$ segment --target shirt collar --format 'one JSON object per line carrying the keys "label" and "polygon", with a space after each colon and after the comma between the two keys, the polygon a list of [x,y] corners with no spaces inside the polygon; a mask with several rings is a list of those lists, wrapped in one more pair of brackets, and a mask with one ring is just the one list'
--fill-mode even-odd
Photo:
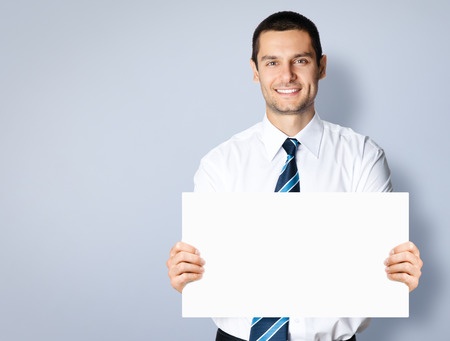
{"label": "shirt collar", "polygon": [[[323,123],[317,113],[316,113],[306,127],[301,130],[295,137],[303,146],[317,158],[319,157],[319,153],[324,127]],[[269,160],[273,160],[275,156],[288,136],[282,132],[271,123],[265,114],[263,121],[262,139],[265,146],[266,152]]]}

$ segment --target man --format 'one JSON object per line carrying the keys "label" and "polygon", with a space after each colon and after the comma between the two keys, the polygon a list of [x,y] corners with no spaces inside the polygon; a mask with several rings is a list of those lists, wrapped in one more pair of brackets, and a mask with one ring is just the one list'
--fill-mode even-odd
{"label": "man", "polygon": [[[242,192],[273,192],[281,178],[279,170],[286,169],[286,153],[295,160],[293,167],[299,176],[293,176],[292,188],[297,191],[308,192],[371,192],[392,191],[390,173],[383,150],[370,139],[345,128],[321,120],[315,110],[315,102],[319,80],[325,77],[327,57],[322,52],[319,35],[315,25],[308,19],[298,13],[280,12],[267,17],[256,29],[253,36],[253,48],[251,64],[255,81],[260,83],[262,93],[266,103],[266,114],[263,121],[232,138],[214,149],[203,158],[194,179],[195,191]],[[355,335],[368,325],[369,320],[365,318],[298,318],[292,317],[283,322],[290,329],[282,339],[326,341],[337,340],[356,340]],[[183,242],[179,242],[172,248],[167,265],[172,286],[181,293],[187,283],[201,279],[205,262],[196,248]],[[405,283],[412,292],[417,286],[421,273],[422,261],[417,247],[410,241],[393,248],[385,261],[387,278]],[[217,340],[253,340],[252,317],[244,318],[215,318],[218,329]],[[296,149],[291,156],[283,144],[290,141],[295,144]]]}

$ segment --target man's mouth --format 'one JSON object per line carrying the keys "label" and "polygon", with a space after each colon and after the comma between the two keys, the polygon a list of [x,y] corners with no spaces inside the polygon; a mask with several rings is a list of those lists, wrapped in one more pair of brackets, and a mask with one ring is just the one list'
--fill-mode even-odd
{"label": "man's mouth", "polygon": [[282,94],[294,94],[299,92],[301,90],[298,88],[294,88],[296,89],[275,89],[276,92]]}

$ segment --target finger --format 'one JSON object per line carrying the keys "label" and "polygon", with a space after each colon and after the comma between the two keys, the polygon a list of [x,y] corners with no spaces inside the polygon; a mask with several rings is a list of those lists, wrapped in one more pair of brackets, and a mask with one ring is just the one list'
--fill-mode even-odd
{"label": "finger", "polygon": [[189,244],[179,241],[173,246],[170,252],[170,257],[172,257],[176,255],[177,253],[182,252],[186,252],[200,255],[200,253],[196,248]]}
{"label": "finger", "polygon": [[417,247],[413,242],[409,241],[396,246],[394,249],[391,250],[391,255],[403,252],[409,252],[413,253],[416,257],[420,257],[420,253],[418,248]]}
{"label": "finger", "polygon": [[172,287],[174,287],[177,291],[181,292],[187,283],[201,279],[203,275],[204,269],[203,267],[193,264],[183,262],[176,265],[170,268],[168,273]]}
{"label": "finger", "polygon": [[415,266],[414,266],[410,263],[406,262],[404,263],[396,264],[389,266],[385,269],[388,274],[393,274],[404,273],[410,276],[412,276],[418,278],[421,276],[421,272],[419,268]]}
{"label": "finger", "polygon": [[385,261],[385,265],[388,266],[395,264],[401,263],[408,262],[414,265],[415,266],[420,267],[421,261],[417,256],[410,252],[400,252],[402,253],[393,254],[386,259]]}
{"label": "finger", "polygon": [[205,265],[205,260],[198,255],[187,252],[182,251],[177,253],[167,261],[167,267],[169,268],[178,264],[183,263],[190,263],[196,265],[202,266]]}
{"label": "finger", "polygon": [[387,277],[391,280],[404,283],[408,286],[410,292],[417,288],[419,282],[419,278],[412,276],[411,276],[406,273],[394,273],[392,274],[387,274]]}
{"label": "finger", "polygon": [[181,293],[186,285],[191,282],[193,282],[201,279],[203,275],[203,274],[188,273],[184,273],[179,276],[178,276],[171,278],[171,283],[172,287]]}
{"label": "finger", "polygon": [[187,263],[183,262],[177,264],[173,266],[169,269],[169,276],[178,276],[184,273],[194,273],[199,274],[204,272],[204,267],[196,264]]}
{"label": "finger", "polygon": [[167,263],[169,268],[176,266],[183,263],[190,264],[202,267],[206,264],[205,260],[199,256],[198,255],[187,252],[179,252],[174,256],[170,258],[169,259]]}

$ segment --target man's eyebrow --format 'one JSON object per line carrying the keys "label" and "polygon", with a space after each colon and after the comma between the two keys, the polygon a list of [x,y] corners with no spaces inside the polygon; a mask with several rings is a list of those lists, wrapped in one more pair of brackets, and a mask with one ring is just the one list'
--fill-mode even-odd
{"label": "man's eyebrow", "polygon": [[[303,57],[308,57],[313,58],[314,56],[315,55],[311,52],[301,52],[303,53],[299,53],[295,55],[294,55],[292,59]],[[274,55],[266,55],[261,57],[261,61],[271,60],[275,60],[280,58],[279,57]]]}
{"label": "man's eyebrow", "polygon": [[305,53],[300,53],[295,55],[293,59],[303,57],[308,57],[312,58],[314,57],[314,53],[310,52],[303,52]]}
{"label": "man's eyebrow", "polygon": [[274,60],[279,58],[276,56],[270,55],[266,55],[261,57],[261,61],[270,60]]}

